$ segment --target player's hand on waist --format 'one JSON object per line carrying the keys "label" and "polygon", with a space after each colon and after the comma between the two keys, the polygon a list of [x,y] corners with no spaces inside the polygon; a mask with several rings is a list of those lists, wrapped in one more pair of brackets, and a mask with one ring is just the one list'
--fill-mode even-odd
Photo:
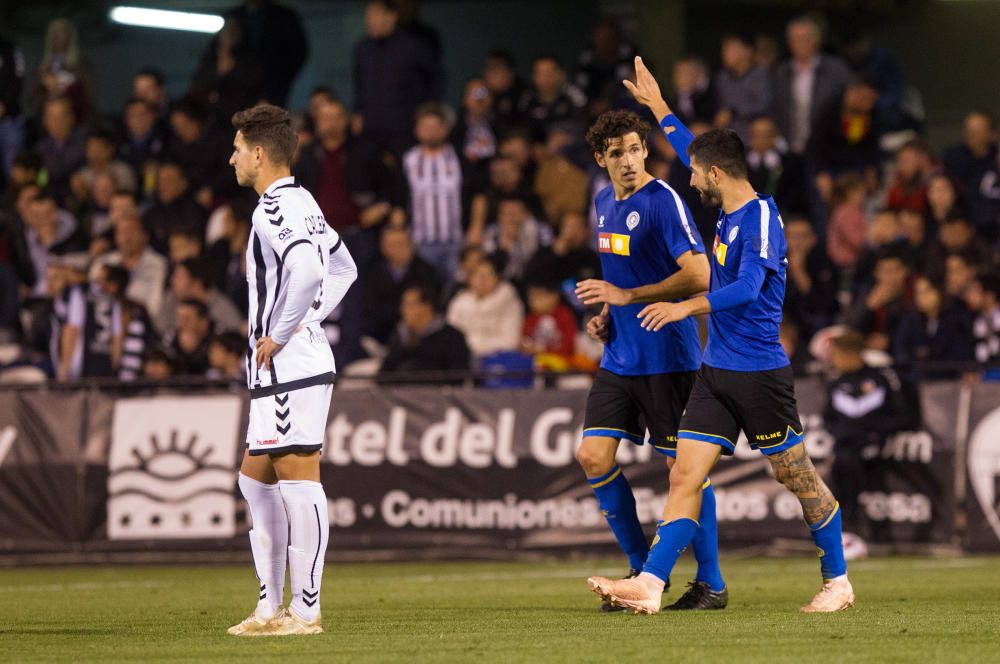
{"label": "player's hand on waist", "polygon": [[265,336],[257,340],[256,345],[256,363],[258,368],[262,367],[270,371],[270,366],[271,358],[279,352],[284,346],[276,342],[269,337]]}
{"label": "player's hand on waist", "polygon": [[602,280],[588,279],[578,283],[575,292],[578,299],[586,305],[599,304],[608,304],[616,306],[623,306],[631,303],[632,297],[630,292]]}

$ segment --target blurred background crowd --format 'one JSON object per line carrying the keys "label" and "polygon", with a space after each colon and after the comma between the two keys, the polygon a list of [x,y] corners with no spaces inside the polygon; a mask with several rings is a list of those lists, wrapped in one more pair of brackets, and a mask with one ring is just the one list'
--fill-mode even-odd
{"label": "blurred background crowd", "polygon": [[[443,104],[446,76],[441,33],[421,18],[418,3],[371,0],[364,8],[365,35],[353,48],[351,92],[316,86],[304,108],[292,108],[301,143],[292,173],[310,191],[359,264],[360,279],[325,326],[341,370],[392,381],[461,382],[469,369],[490,374],[495,384],[518,384],[532,369],[555,373],[595,369],[602,349],[580,332],[590,314],[572,295],[577,280],[600,277],[591,200],[608,182],[583,141],[588,124],[605,109],[628,108],[650,120],[648,171],[676,189],[687,203],[706,244],[712,243],[717,211],[702,209],[684,167],[647,113],[633,102],[619,81],[633,76],[633,57],[644,52],[611,19],[597,21],[572,62],[552,54],[483,49],[480,73],[465,82],[460,106]],[[171,97],[157,63],[136,62],[131,97],[114,116],[98,112],[96,77],[71,20],[50,22],[41,63],[29,71],[17,43],[0,38],[0,362],[1,378],[157,380],[178,376],[239,380],[245,368],[247,292],[245,251],[256,194],[239,188],[229,165],[232,113],[262,100],[287,105],[291,86],[309,56],[306,34],[295,11],[271,2],[248,2],[227,13],[183,95]],[[732,127],[745,140],[754,188],[775,197],[784,219],[789,255],[782,341],[797,370],[806,372],[829,350],[830,326],[852,329],[850,350],[924,380],[991,378],[1000,350],[1000,182],[995,119],[986,109],[969,111],[958,143],[936,151],[926,140],[924,107],[891,51],[860,30],[831,32],[821,14],[792,19],[781,33],[727,32],[718,54],[691,54],[666,67],[650,62],[676,114],[697,134],[713,127]]]}

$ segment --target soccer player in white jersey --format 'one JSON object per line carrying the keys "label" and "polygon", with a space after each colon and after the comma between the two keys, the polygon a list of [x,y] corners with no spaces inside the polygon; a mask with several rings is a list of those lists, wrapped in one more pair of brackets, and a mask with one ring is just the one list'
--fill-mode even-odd
{"label": "soccer player in white jersey", "polygon": [[[235,114],[231,122],[236,130],[231,159],[239,185],[253,187],[261,197],[253,214],[246,260],[249,289],[249,345],[246,362],[251,401],[246,450],[237,482],[250,510],[253,526],[250,535],[251,550],[260,586],[258,604],[250,616],[227,631],[235,635],[273,635],[310,634],[322,632],[319,595],[329,532],[327,500],[320,478],[320,457],[329,411],[335,367],[332,352],[320,324],[338,304],[358,275],[355,263],[336,232],[328,225],[314,198],[289,175],[297,140],[287,111],[272,105],[259,105]],[[287,608],[282,607],[286,558],[293,599]]]}

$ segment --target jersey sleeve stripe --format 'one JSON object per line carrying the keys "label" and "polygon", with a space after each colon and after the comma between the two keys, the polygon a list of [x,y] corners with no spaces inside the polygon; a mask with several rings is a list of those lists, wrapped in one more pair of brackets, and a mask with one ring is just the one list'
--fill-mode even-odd
{"label": "jersey sleeve stripe", "polygon": [[301,238],[291,243],[286,247],[282,253],[281,258],[281,262],[284,263],[287,255],[292,248],[298,245],[305,243],[310,243],[309,239]]}
{"label": "jersey sleeve stripe", "polygon": [[697,242],[694,237],[684,205],[678,193],[664,181],[658,179],[657,181],[672,195],[679,218],[684,228],[686,234],[692,246],[697,246]]}
{"label": "jersey sleeve stripe", "polygon": [[761,242],[760,257],[766,259],[768,255],[768,237],[770,217],[770,210],[765,200],[759,200],[761,212],[760,217],[760,230]]}
{"label": "jersey sleeve stripe", "polygon": [[337,242],[329,251],[329,255],[332,255],[331,256],[337,252],[342,245],[343,243],[341,238],[338,238]]}

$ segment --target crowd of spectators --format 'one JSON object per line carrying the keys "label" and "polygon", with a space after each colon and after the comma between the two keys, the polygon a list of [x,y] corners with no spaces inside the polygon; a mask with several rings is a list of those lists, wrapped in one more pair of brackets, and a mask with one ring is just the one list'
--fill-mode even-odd
{"label": "crowd of spectators", "polygon": [[[572,296],[576,281],[601,275],[590,201],[608,182],[582,141],[589,122],[606,109],[627,108],[644,114],[622,87],[641,48],[627,40],[613,20],[600,20],[574,64],[547,53],[533,56],[523,80],[513,53],[497,49],[484,54],[481,73],[465,82],[460,108],[444,105],[443,39],[419,17],[419,3],[370,0],[364,14],[366,34],[353,49],[351,107],[330,87],[317,87],[295,116],[301,144],[292,172],[312,194],[361,267],[359,281],[324,325],[340,367],[375,360],[381,382],[404,381],[427,371],[448,382],[469,368],[593,369],[601,352],[581,331],[590,312]],[[247,291],[244,257],[256,195],[239,188],[228,165],[232,112],[262,100],[283,105],[309,51],[297,14],[274,3],[256,0],[228,12],[182,98],[172,99],[156,66],[139,69],[120,115],[108,118],[96,112],[94,77],[71,21],[52,20],[38,70],[27,73],[17,46],[0,39],[0,343],[20,351],[3,362],[36,366],[52,378],[116,377],[122,380],[194,375],[237,380],[245,367]],[[768,36],[730,32],[723,37],[716,72],[694,54],[656,72],[671,94],[670,105],[696,135],[712,127],[732,127],[746,142],[752,184],[782,209],[788,246],[788,276],[782,339],[796,369],[808,366],[810,339],[836,323],[858,330],[866,347],[929,379],[957,377],[963,362],[995,363],[1000,355],[1000,277],[997,272],[1000,187],[996,126],[989,111],[968,113],[961,142],[937,154],[922,137],[925,121],[893,55],[864,33],[829,35],[818,18],[806,15],[787,24],[784,58]],[[649,137],[648,170],[680,192],[707,244],[713,240],[717,211],[702,209],[683,165],[657,129]]]}

